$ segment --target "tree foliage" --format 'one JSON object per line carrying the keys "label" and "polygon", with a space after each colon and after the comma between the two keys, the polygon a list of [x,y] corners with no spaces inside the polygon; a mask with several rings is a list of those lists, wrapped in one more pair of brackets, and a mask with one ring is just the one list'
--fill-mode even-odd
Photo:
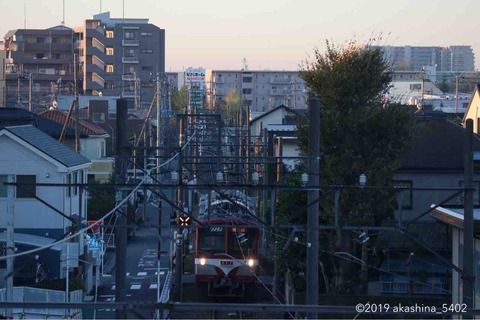
{"label": "tree foliage", "polygon": [[[406,109],[400,106],[385,106],[383,97],[390,85],[391,79],[390,71],[380,49],[371,45],[373,40],[362,46],[353,41],[341,47],[328,43],[325,54],[315,49],[315,60],[303,62],[300,75],[314,94],[320,97],[321,102],[320,135],[320,184],[324,187],[320,200],[321,224],[332,225],[334,222],[334,199],[333,190],[328,186],[337,185],[349,186],[340,190],[340,225],[359,226],[378,225],[391,216],[396,208],[396,197],[392,189],[385,188],[365,189],[357,188],[359,176],[364,173],[367,177],[367,185],[381,187],[392,185],[394,172],[399,168],[402,156],[409,147],[412,139],[413,119]],[[337,251],[353,252],[359,243],[355,241],[359,234],[339,228],[334,231],[322,232],[321,255],[322,269],[326,265],[322,279],[326,279],[327,273],[331,280],[326,284],[327,290],[342,291],[349,289],[359,268],[342,262],[332,254]],[[302,152],[307,155],[308,146],[307,125],[300,123],[299,141]],[[281,208],[285,212],[294,212],[305,206],[305,202],[298,197],[289,197],[288,208]],[[288,260],[296,260],[294,256]],[[307,211],[305,207],[304,218]]]}
{"label": "tree foliage", "polygon": [[[412,117],[402,106],[384,106],[383,98],[389,87],[391,80],[390,71],[380,49],[372,46],[370,42],[361,46],[352,41],[342,48],[327,43],[327,49],[325,54],[315,50],[315,61],[305,63],[300,74],[313,93],[319,96],[322,104],[320,124],[321,132],[321,184],[326,185],[357,185],[360,174],[366,174],[370,186],[390,186],[393,181],[393,175],[399,166],[401,158],[409,146],[412,138]],[[394,209],[395,201],[391,190],[368,190],[356,189],[342,193],[342,212],[345,222],[366,224],[379,221],[391,215]],[[302,150],[306,153],[308,141],[305,125],[299,137]]]}
{"label": "tree foliage", "polygon": [[189,95],[187,86],[183,86],[177,91],[173,92],[172,97],[172,107],[175,112],[179,112],[183,111],[187,107],[189,100]]}

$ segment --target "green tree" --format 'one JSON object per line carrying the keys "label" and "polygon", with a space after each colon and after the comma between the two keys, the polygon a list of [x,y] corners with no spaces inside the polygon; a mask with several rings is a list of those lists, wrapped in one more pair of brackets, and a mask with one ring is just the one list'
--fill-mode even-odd
{"label": "green tree", "polygon": [[[321,185],[325,187],[321,200],[321,223],[332,225],[334,221],[334,210],[333,195],[327,186],[334,185],[356,186],[361,174],[366,174],[370,186],[392,186],[394,172],[399,168],[401,158],[411,143],[413,119],[406,109],[400,106],[385,107],[382,101],[391,81],[390,71],[381,51],[372,45],[372,40],[362,46],[353,41],[341,47],[333,45],[328,42],[325,54],[316,49],[314,61],[304,61],[300,74],[313,93],[321,98],[321,171]],[[396,205],[396,198],[393,189],[374,189],[348,188],[341,191],[340,203],[341,225],[359,226],[378,225],[384,220],[392,216]],[[353,252],[358,243],[354,239],[359,235],[339,228],[334,232],[322,232],[322,248],[331,253],[338,251]],[[347,272],[350,281],[355,279],[351,276],[354,266],[340,262],[331,255],[323,255],[323,263],[330,266],[329,270],[332,280],[328,285],[331,289],[339,291],[347,290],[351,283],[346,281]],[[304,124],[300,131],[299,138],[301,149],[306,153],[308,143],[307,128]],[[366,246],[361,249],[366,253]]]}
{"label": "green tree", "polygon": [[172,105],[173,111],[178,112],[184,111],[187,106],[189,102],[189,95],[187,86],[183,86],[177,91],[173,92],[172,97]]}
{"label": "green tree", "polygon": [[236,117],[235,116],[237,113],[240,106],[240,95],[234,87],[227,92],[227,95],[225,99],[225,108],[222,113],[222,115],[224,118],[226,123],[232,123]]}

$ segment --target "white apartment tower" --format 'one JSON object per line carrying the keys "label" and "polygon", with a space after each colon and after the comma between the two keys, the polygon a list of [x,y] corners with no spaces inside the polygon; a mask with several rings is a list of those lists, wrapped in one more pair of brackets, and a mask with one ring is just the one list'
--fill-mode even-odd
{"label": "white apartment tower", "polygon": [[259,70],[206,70],[207,103],[212,106],[225,101],[227,95],[230,90],[234,89],[240,94],[242,106],[250,106],[252,112],[264,112],[283,104],[293,109],[302,109],[306,108],[306,96],[307,88],[304,82],[299,76],[299,71],[281,71]]}

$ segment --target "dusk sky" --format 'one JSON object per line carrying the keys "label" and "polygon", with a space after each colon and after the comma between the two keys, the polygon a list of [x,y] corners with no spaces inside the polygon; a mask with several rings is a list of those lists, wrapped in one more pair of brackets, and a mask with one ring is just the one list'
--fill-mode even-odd
{"label": "dusk sky", "polygon": [[[240,69],[244,57],[250,69],[296,70],[301,62],[311,56],[315,47],[324,50],[326,38],[338,44],[354,38],[365,41],[373,34],[384,33],[381,45],[405,45],[428,46],[471,45],[476,56],[476,70],[480,64],[480,43],[478,39],[478,13],[480,9],[480,0],[402,0],[392,1],[370,0],[327,1],[319,0],[258,0],[226,1],[214,0],[194,1],[124,0],[125,18],[149,18],[150,22],[166,30],[166,71],[180,71],[188,67],[203,67],[207,69]],[[24,28],[24,5],[26,1],[26,28],[46,28],[61,24],[64,0],[0,0],[0,33],[3,37],[8,30]],[[111,18],[122,18],[122,0],[65,0],[65,22],[68,27],[82,26],[84,20],[102,11],[111,11]]]}

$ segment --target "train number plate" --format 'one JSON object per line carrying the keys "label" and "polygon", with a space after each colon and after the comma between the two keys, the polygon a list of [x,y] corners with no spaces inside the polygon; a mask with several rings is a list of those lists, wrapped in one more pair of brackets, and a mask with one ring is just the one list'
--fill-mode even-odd
{"label": "train number plate", "polygon": [[224,266],[231,266],[233,265],[233,261],[221,261],[221,265]]}

